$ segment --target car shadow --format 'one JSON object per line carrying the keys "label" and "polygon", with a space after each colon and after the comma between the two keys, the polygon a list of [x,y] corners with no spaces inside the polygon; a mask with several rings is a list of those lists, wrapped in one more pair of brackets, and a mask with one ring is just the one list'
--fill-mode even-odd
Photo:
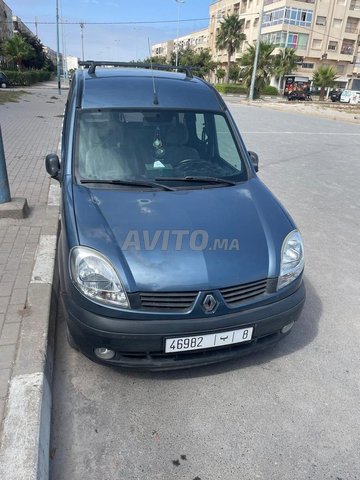
{"label": "car shadow", "polygon": [[125,376],[143,378],[151,378],[166,381],[187,378],[193,378],[206,376],[217,375],[231,371],[250,367],[265,364],[277,358],[284,357],[302,349],[310,344],[316,337],[318,333],[318,325],[321,317],[322,309],[322,302],[315,289],[305,275],[304,281],[306,289],[306,299],[304,307],[300,317],[293,328],[292,332],[275,345],[259,352],[249,354],[240,358],[211,365],[170,371],[157,371],[153,372],[136,370],[114,369]]}

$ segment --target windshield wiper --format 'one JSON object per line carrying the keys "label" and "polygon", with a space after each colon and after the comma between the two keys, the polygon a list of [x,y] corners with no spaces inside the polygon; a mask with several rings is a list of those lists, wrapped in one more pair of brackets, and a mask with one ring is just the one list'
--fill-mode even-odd
{"label": "windshield wiper", "polygon": [[157,181],[159,180],[166,181],[174,181],[195,182],[208,182],[226,185],[230,185],[232,186],[237,184],[237,183],[233,181],[215,177],[207,176],[201,176],[203,177],[195,176],[187,176],[183,177],[163,177],[154,179]]}
{"label": "windshield wiper", "polygon": [[164,190],[171,191],[175,191],[175,189],[166,185],[160,183],[152,182],[147,182],[132,180],[120,180],[102,179],[104,180],[98,179],[82,179],[79,183],[86,184],[90,183],[101,184],[123,185],[126,186],[137,186],[153,188],[160,188]]}

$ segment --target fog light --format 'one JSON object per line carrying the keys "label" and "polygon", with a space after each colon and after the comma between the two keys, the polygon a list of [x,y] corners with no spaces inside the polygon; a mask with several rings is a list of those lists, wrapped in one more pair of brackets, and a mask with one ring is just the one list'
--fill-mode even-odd
{"label": "fog light", "polygon": [[290,331],[294,325],[294,321],[286,325],[281,329],[281,333],[285,334],[286,333]]}
{"label": "fog light", "polygon": [[115,355],[115,351],[108,349],[105,347],[101,347],[99,348],[95,348],[94,352],[97,357],[103,360],[111,360]]}

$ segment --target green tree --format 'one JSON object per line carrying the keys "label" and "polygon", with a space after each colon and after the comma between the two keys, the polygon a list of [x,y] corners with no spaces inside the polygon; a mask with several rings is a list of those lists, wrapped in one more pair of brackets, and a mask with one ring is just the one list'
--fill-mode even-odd
{"label": "green tree", "polygon": [[[160,56],[161,55],[157,56],[147,57],[142,61],[142,63],[151,64],[149,63],[164,65],[169,64],[169,63],[166,58],[166,56]],[[137,63],[136,59],[132,62]]]}
{"label": "green tree", "polygon": [[222,20],[219,32],[216,38],[216,47],[221,50],[227,50],[227,63],[226,78],[226,82],[229,82],[230,67],[231,61],[231,57],[235,52],[241,46],[242,42],[246,40],[246,35],[243,33],[241,31],[243,25],[243,21],[239,19],[237,15],[233,14],[226,17]]}
{"label": "green tree", "polygon": [[298,64],[300,57],[296,55],[296,50],[290,47],[286,47],[279,52],[274,58],[274,74],[278,81],[278,91],[281,87],[281,82],[284,76],[292,73],[296,71],[298,67]]}
{"label": "green tree", "polygon": [[[188,46],[187,48],[179,51],[178,58],[178,66],[188,66],[193,68],[193,73],[199,77],[204,78],[208,76],[211,71],[215,70],[217,63],[212,60],[211,54],[209,49],[203,49],[196,51]],[[171,56],[171,64],[174,65],[176,64],[176,54],[174,51]]]}
{"label": "green tree", "polygon": [[235,64],[230,66],[229,76],[229,80],[234,82],[236,83],[239,79],[240,74],[240,70],[239,65]]}
{"label": "green tree", "polygon": [[[259,98],[261,89],[265,86],[269,84],[270,77],[273,73],[274,67],[273,57],[272,54],[276,46],[268,43],[260,42],[258,62],[255,80],[254,98]],[[242,76],[245,81],[247,86],[250,87],[255,56],[256,46],[254,45],[248,45],[247,49],[240,60],[240,64],[245,67],[242,72]]]}
{"label": "green tree", "polygon": [[24,67],[29,69],[34,68],[39,70],[41,69],[45,69],[46,65],[46,55],[43,49],[43,45],[40,40],[36,37],[31,36],[26,34],[21,34],[26,43],[33,49],[33,53],[31,57],[24,59],[23,64]]}
{"label": "green tree", "polygon": [[324,100],[325,94],[325,89],[329,87],[334,87],[336,82],[337,74],[336,70],[331,66],[321,66],[313,73],[313,86],[320,87],[320,91],[319,100]]}
{"label": "green tree", "polygon": [[20,71],[25,60],[28,60],[34,56],[34,50],[24,39],[20,34],[15,34],[13,37],[8,39],[3,42],[2,50],[7,62],[14,63],[17,67]]}
{"label": "green tree", "polygon": [[222,68],[220,68],[215,71],[215,75],[216,77],[218,82],[220,82],[223,78],[224,80],[225,74],[226,76],[226,71]]}

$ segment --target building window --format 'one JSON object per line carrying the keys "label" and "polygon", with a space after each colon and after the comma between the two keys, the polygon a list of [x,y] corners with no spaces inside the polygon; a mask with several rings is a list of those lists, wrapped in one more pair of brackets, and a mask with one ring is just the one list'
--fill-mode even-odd
{"label": "building window", "polygon": [[253,26],[256,27],[258,25],[259,21],[259,17],[258,17],[254,19],[254,23]]}
{"label": "building window", "polygon": [[328,48],[328,50],[333,51],[337,51],[338,46],[338,42],[336,41],[329,41]]}
{"label": "building window", "polygon": [[354,52],[354,47],[355,41],[351,40],[344,39],[342,45],[341,50],[341,54],[350,55],[352,55]]}
{"label": "building window", "polygon": [[345,70],[345,65],[341,64],[337,64],[336,67],[337,71],[339,74],[343,74]]}
{"label": "building window", "polygon": [[313,12],[310,10],[306,10],[294,8],[281,8],[265,12],[264,15],[262,26],[265,27],[271,26],[279,24],[287,24],[307,27],[311,27]]}
{"label": "building window", "polygon": [[360,10],[360,0],[351,0],[350,6],[350,10]]}
{"label": "building window", "polygon": [[284,47],[286,42],[286,37],[287,35],[285,31],[278,31],[276,32],[268,33],[261,36],[263,42],[273,44],[279,47]]}
{"label": "building window", "polygon": [[312,46],[313,49],[321,49],[322,44],[322,40],[320,39],[313,39]]}
{"label": "building window", "polygon": [[359,22],[357,18],[349,17],[348,18],[347,23],[345,28],[345,32],[350,33],[357,33],[358,29],[358,24]]}
{"label": "building window", "polygon": [[296,49],[306,49],[308,41],[308,34],[301,34],[294,32],[277,31],[277,32],[268,33],[262,35],[262,41],[264,42],[273,44],[279,47],[283,47],[287,46]]}
{"label": "building window", "polygon": [[305,69],[313,69],[314,67],[314,63],[302,63],[301,67]]}
{"label": "building window", "polygon": [[246,29],[250,28],[250,20],[247,20],[245,26]]}
{"label": "building window", "polygon": [[317,16],[316,22],[316,26],[317,25],[325,26],[326,24],[326,17],[322,16]]}
{"label": "building window", "polygon": [[298,43],[298,34],[296,33],[289,33],[286,47],[296,48]]}
{"label": "building window", "polygon": [[333,27],[336,28],[341,28],[342,24],[342,19],[334,18],[333,21]]}
{"label": "building window", "polygon": [[308,39],[309,35],[307,34],[298,34],[298,41],[297,48],[300,49],[306,49],[307,47]]}

